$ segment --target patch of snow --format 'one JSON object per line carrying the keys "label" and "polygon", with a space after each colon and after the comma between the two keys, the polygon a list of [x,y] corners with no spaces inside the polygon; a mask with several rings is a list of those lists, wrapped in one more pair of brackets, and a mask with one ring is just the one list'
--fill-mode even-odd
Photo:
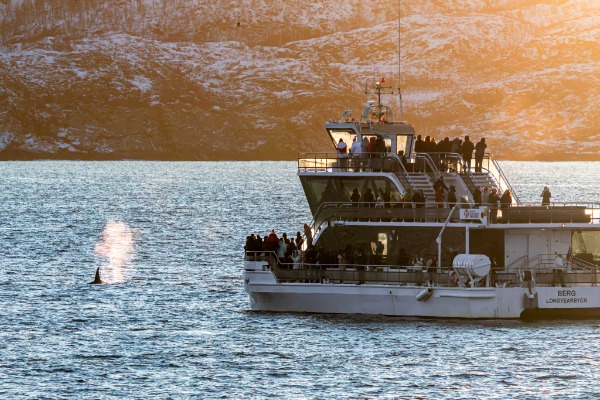
{"label": "patch of snow", "polygon": [[136,87],[143,93],[145,93],[151,90],[152,88],[152,81],[148,78],[144,76],[138,75],[136,75],[132,81],[131,79],[131,83]]}
{"label": "patch of snow", "polygon": [[62,142],[63,141],[60,141],[56,143],[56,147],[57,147],[60,149],[66,149],[70,151],[71,152],[75,152],[77,151],[71,144]]}
{"label": "patch of snow", "polygon": [[87,77],[88,76],[88,72],[87,71],[83,71],[77,68],[72,68],[72,70],[78,78],[83,79]]}
{"label": "patch of snow", "polygon": [[68,134],[68,130],[64,128],[60,128],[57,134],[57,137],[61,138],[65,138]]}
{"label": "patch of snow", "polygon": [[267,142],[263,140],[259,140],[258,142],[254,143],[248,143],[243,146],[242,147],[242,151],[250,151],[254,150],[263,145]]}
{"label": "patch of snow", "polygon": [[0,134],[0,151],[4,150],[13,140],[15,136],[11,133],[6,131],[1,133]]}

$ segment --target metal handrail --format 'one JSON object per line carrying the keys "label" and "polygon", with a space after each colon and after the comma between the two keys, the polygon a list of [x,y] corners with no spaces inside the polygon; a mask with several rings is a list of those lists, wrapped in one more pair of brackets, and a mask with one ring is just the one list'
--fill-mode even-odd
{"label": "metal handrail", "polygon": [[415,154],[416,160],[423,159],[429,167],[434,175],[435,180],[440,179],[438,178],[442,175],[441,174],[439,170],[428,153],[424,153],[420,152]]}
{"label": "metal handrail", "polygon": [[[391,158],[394,158],[400,166],[402,171],[404,172],[404,176],[408,182],[409,186],[414,189],[416,185],[411,176],[406,169],[404,165],[401,161],[398,155],[394,154],[392,155],[393,157]],[[404,195],[405,193],[408,188],[404,188],[405,192]]]}
{"label": "metal handrail", "polygon": [[[484,157],[491,161],[491,165],[488,163],[488,170],[490,173],[496,180],[500,189],[503,191],[507,189],[509,190],[512,196],[513,200],[517,205],[521,204],[517,194],[511,185],[504,172],[497,161],[493,157],[491,153],[486,153]],[[490,168],[492,165],[496,170],[498,174],[498,177],[495,176],[493,172]],[[504,182],[504,188],[503,184]]]}
{"label": "metal handrail", "polygon": [[455,166],[454,170],[459,173],[462,173],[463,170],[464,160],[461,155],[457,153],[447,152],[429,152],[425,154],[428,154],[432,159],[437,158],[441,161],[442,160],[455,160],[452,165],[456,165]]}

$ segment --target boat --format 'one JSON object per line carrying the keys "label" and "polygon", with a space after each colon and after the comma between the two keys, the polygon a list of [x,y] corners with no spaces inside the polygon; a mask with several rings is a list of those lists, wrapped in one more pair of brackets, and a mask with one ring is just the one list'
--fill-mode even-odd
{"label": "boat", "polygon": [[[485,152],[474,168],[458,152],[421,151],[413,125],[395,120],[391,107],[381,102],[386,89],[382,80],[366,89],[378,98],[367,102],[358,119],[348,110],[324,124],[333,146],[328,152],[299,154],[298,173],[314,220],[306,227],[301,246],[292,254],[277,256],[277,248],[246,246],[244,262],[244,288],[249,296],[251,309],[259,311],[378,315],[412,317],[485,319],[550,318],[596,318],[600,316],[600,204],[595,202],[532,204],[521,201],[492,153]],[[337,151],[340,140],[348,144],[365,139],[379,143],[379,151],[346,153]],[[483,201],[474,194],[476,188],[508,194],[511,202]],[[438,180],[455,195],[441,200],[434,193]]]}

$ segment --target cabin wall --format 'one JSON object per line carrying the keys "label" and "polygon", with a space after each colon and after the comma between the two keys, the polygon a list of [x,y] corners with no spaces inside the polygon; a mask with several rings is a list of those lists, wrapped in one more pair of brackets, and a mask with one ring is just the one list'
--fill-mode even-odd
{"label": "cabin wall", "polygon": [[564,229],[512,229],[505,232],[505,265],[511,269],[516,268],[525,255],[530,259],[540,255],[552,256],[556,253],[566,256],[571,246],[571,231]]}

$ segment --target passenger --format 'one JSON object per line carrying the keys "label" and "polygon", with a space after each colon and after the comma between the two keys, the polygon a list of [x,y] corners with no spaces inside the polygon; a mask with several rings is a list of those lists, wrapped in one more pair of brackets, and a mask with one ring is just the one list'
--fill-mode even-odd
{"label": "passenger", "polygon": [[[414,152],[415,150],[415,155],[418,155],[418,153],[425,153],[427,149],[426,148],[425,143],[426,142],[421,139],[421,135],[417,135],[417,139],[415,142]],[[415,163],[414,164],[414,172],[424,172],[425,170],[425,163],[424,159],[418,158],[417,158]]]}
{"label": "passenger", "polygon": [[398,152],[398,156],[403,167],[406,172],[412,172],[409,165],[408,161],[405,155],[403,150],[399,150]]}
{"label": "passenger", "polygon": [[496,222],[497,224],[498,205],[499,197],[497,194],[497,190],[493,187],[489,196],[490,212],[490,222],[495,224]]}
{"label": "passenger", "polygon": [[387,152],[387,150],[384,139],[380,136],[377,136],[377,138],[375,142],[375,150],[378,154],[379,152],[378,156],[381,157],[384,155],[382,154]]}
{"label": "passenger", "polygon": [[293,252],[291,258],[292,258],[293,268],[295,270],[303,269],[302,268],[302,258],[301,253],[298,249],[297,251]]}
{"label": "passenger", "polygon": [[278,245],[277,254],[277,256],[280,262],[284,262],[285,255],[287,246],[283,238],[280,238]]}
{"label": "passenger", "polygon": [[[462,142],[459,138],[455,138],[451,143],[451,146],[450,153],[454,153],[459,155],[462,154],[462,148],[461,144]],[[451,163],[451,170],[458,171],[458,160],[455,158]]]}
{"label": "passenger", "polygon": [[342,170],[347,170],[348,161],[347,158],[348,156],[347,151],[348,151],[346,143],[344,142],[342,138],[340,138],[337,147],[336,147],[338,155],[339,167]]}
{"label": "passenger", "polygon": [[476,144],[475,149],[475,170],[476,174],[477,172],[481,173],[482,171],[482,164],[485,152],[485,150],[487,146],[485,143],[485,138],[483,138]]}
{"label": "passenger", "polygon": [[424,152],[424,142],[421,137],[421,135],[417,135],[417,138],[415,142],[415,152],[417,153]]}
{"label": "passenger", "polygon": [[292,255],[297,249],[296,245],[294,242],[294,238],[291,238],[288,243],[286,249],[285,258],[289,260],[288,262],[291,262]]}
{"label": "passenger", "polygon": [[450,189],[446,186],[442,175],[440,175],[440,176],[435,182],[433,186],[434,190],[438,191],[437,190],[438,188],[442,188],[444,192],[449,190]]}
{"label": "passenger", "polygon": [[363,155],[363,156],[367,154],[369,150],[368,151],[369,142],[367,137],[363,137],[362,139],[361,146],[361,152]]}
{"label": "passenger", "polygon": [[470,141],[468,134],[465,138],[464,142],[462,145],[462,155],[465,162],[465,167],[467,171],[470,171],[471,167],[471,162],[473,154],[473,152],[475,148],[474,144]]}
{"label": "passenger", "polygon": [[440,186],[436,189],[435,194],[435,201],[437,204],[437,208],[444,208],[444,192],[445,194],[443,187]]}
{"label": "passenger", "polygon": [[390,207],[389,204],[391,201],[391,192],[390,190],[384,191],[380,189],[381,194],[385,207]]}
{"label": "passenger", "polygon": [[376,201],[375,207],[378,208],[382,208],[384,207],[383,192],[381,189],[378,189],[378,195]]}
{"label": "passenger", "polygon": [[448,161],[446,158],[446,153],[449,153],[451,148],[452,148],[452,143],[450,143],[450,139],[446,136],[444,139],[439,141],[436,147],[436,151],[441,154],[440,155],[440,169],[443,173],[444,172],[448,171]]}
{"label": "passenger", "polygon": [[253,259],[254,254],[249,254],[254,251],[254,234],[247,236],[245,246],[244,244],[244,249],[246,253],[246,259],[251,260],[249,259]]}
{"label": "passenger", "polygon": [[360,155],[362,152],[362,147],[360,142],[358,142],[356,136],[355,138],[354,136],[352,145],[350,149],[350,155],[353,156],[360,156]]}
{"label": "passenger", "polygon": [[500,201],[502,212],[502,218],[504,223],[508,222],[509,218],[509,209],[512,203],[512,197],[510,191],[506,189],[500,199]]}
{"label": "passenger", "polygon": [[431,140],[430,136],[426,136],[425,139],[423,146],[423,152],[428,153],[430,153],[432,149],[431,146]]}
{"label": "passenger", "polygon": [[451,185],[446,199],[448,208],[452,208],[456,205],[457,201],[456,189],[454,185]]}
{"label": "passenger", "polygon": [[421,286],[423,277],[422,272],[423,268],[425,264],[423,258],[417,255],[413,263],[413,268],[412,268],[415,273],[416,282],[417,286]]}
{"label": "passenger", "polygon": [[351,196],[350,197],[351,202],[355,204],[353,205],[358,208],[360,200],[360,195],[357,188],[354,188]]}
{"label": "passenger", "polygon": [[487,206],[489,205],[489,199],[490,193],[488,187],[484,187],[483,190],[481,197],[482,202],[481,200],[482,205]]}
{"label": "passenger", "polygon": [[362,152],[362,148],[361,143],[356,139],[358,138],[354,137],[352,145],[350,149],[350,156],[352,157],[352,161],[353,167],[354,172],[359,172],[362,166],[361,156]]}
{"label": "passenger", "polygon": [[371,136],[373,137],[370,137],[368,147],[368,152],[372,154],[371,155],[376,152],[375,137]]}
{"label": "passenger", "polygon": [[266,241],[267,242],[266,249],[271,252],[276,252],[278,249],[279,239],[273,228]]}
{"label": "passenger", "polygon": [[305,253],[304,254],[304,261],[309,264],[316,264],[317,261],[317,257],[318,253],[313,245],[311,244],[307,249]]}
{"label": "passenger", "polygon": [[542,206],[549,206],[550,204],[551,193],[548,187],[546,186],[545,186],[541,195],[542,199]]}
{"label": "passenger", "polygon": [[461,146],[462,142],[458,137],[454,139],[453,139],[451,147],[451,153],[461,154],[462,153],[462,149]]}
{"label": "passenger", "polygon": [[554,287],[559,284],[560,284],[561,287],[565,287],[564,276],[563,277],[564,262],[562,258],[562,255],[560,254],[555,253],[556,255],[554,262],[553,271],[553,280],[552,287]]}
{"label": "passenger", "polygon": [[477,207],[481,206],[482,202],[482,192],[480,186],[476,187],[473,193],[473,198],[474,202]]}
{"label": "passenger", "polygon": [[304,231],[305,235],[306,243],[307,248],[311,247],[313,243],[313,240],[312,231],[309,225],[305,223],[304,226]]}
{"label": "passenger", "polygon": [[362,204],[368,207],[372,207],[370,203],[374,203],[375,202],[375,198],[370,188],[368,188],[363,192],[362,197],[362,203],[368,203],[366,204]]}
{"label": "passenger", "polygon": [[296,235],[296,245],[298,250],[301,250],[302,246],[302,245],[304,241],[300,232],[298,231]]}

